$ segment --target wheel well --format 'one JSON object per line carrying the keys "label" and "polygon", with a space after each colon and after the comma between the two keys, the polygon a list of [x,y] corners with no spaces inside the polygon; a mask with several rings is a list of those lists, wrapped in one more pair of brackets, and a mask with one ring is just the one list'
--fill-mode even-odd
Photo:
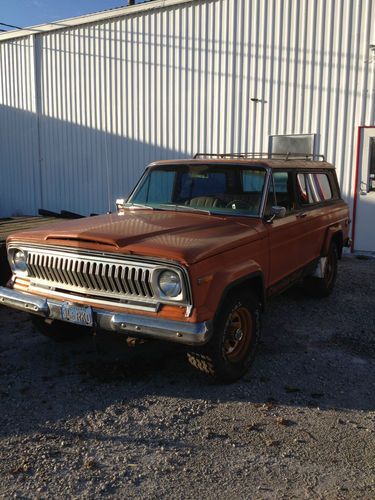
{"label": "wheel well", "polygon": [[261,273],[254,275],[250,276],[233,283],[226,288],[224,292],[221,300],[219,304],[218,312],[224,302],[231,294],[236,293],[242,292],[253,291],[261,303],[262,310],[264,310],[265,304],[265,293],[263,279],[263,277]]}
{"label": "wheel well", "polygon": [[337,247],[338,253],[338,258],[341,259],[343,250],[343,235],[341,231],[337,231],[332,237],[332,239],[331,241],[335,243]]}

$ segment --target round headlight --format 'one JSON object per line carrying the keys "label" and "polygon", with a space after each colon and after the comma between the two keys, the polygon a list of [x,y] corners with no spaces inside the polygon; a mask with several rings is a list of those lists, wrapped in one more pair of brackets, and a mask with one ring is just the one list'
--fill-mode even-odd
{"label": "round headlight", "polygon": [[169,297],[177,297],[181,292],[181,281],[179,276],[176,272],[172,271],[163,271],[159,276],[158,283],[159,287],[163,294]]}
{"label": "round headlight", "polygon": [[27,270],[27,263],[26,254],[21,250],[16,250],[13,257],[13,262],[15,269],[22,272],[26,272]]}

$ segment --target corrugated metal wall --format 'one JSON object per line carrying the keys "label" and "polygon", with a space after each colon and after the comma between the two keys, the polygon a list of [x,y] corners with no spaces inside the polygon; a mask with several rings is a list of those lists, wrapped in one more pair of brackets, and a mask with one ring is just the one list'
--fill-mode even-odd
{"label": "corrugated metal wall", "polygon": [[86,213],[108,210],[108,196],[112,199],[130,190],[147,164],[155,159],[190,156],[198,151],[267,151],[269,134],[317,133],[320,152],[337,165],[342,191],[347,198],[353,193],[355,129],[360,124],[375,124],[375,61],[371,60],[369,46],[375,21],[375,0],[198,0],[166,8],[160,8],[107,21],[0,42],[0,150],[1,160],[0,215],[18,212],[35,212],[39,206],[53,210],[65,209]]}
{"label": "corrugated metal wall", "polygon": [[40,185],[38,169],[38,125],[36,113],[34,62],[34,51],[33,38],[28,37],[15,40],[10,43],[0,43],[0,216],[12,214],[24,214],[33,213],[39,205],[40,197]]}

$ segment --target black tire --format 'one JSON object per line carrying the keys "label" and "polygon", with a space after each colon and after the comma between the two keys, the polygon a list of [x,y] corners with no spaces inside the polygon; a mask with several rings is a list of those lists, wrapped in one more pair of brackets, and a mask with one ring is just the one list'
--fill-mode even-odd
{"label": "black tire", "polygon": [[313,276],[309,276],[304,279],[304,288],[307,294],[313,297],[318,298],[322,298],[326,297],[330,295],[335,285],[336,280],[337,276],[338,258],[338,252],[336,244],[332,242],[329,249],[327,256],[327,260],[324,275],[322,278],[320,278]]}
{"label": "black tire", "polygon": [[189,363],[197,369],[221,382],[230,383],[239,379],[247,372],[252,364],[259,343],[261,332],[261,307],[258,299],[253,295],[241,293],[232,294],[223,304],[220,311],[215,320],[213,334],[209,342],[205,345],[187,353]]}
{"label": "black tire", "polygon": [[57,342],[70,341],[77,339],[81,337],[90,333],[90,329],[86,327],[68,323],[61,321],[55,320],[49,323],[43,318],[34,315],[30,315],[34,329],[39,333]]}

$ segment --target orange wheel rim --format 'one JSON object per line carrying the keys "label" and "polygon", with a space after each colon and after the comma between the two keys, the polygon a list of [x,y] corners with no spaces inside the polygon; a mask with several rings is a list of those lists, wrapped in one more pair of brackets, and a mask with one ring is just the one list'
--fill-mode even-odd
{"label": "orange wheel rim", "polygon": [[240,307],[231,314],[225,333],[223,346],[225,354],[228,360],[232,362],[240,362],[246,355],[252,339],[253,323],[252,315],[248,309],[244,307]]}

